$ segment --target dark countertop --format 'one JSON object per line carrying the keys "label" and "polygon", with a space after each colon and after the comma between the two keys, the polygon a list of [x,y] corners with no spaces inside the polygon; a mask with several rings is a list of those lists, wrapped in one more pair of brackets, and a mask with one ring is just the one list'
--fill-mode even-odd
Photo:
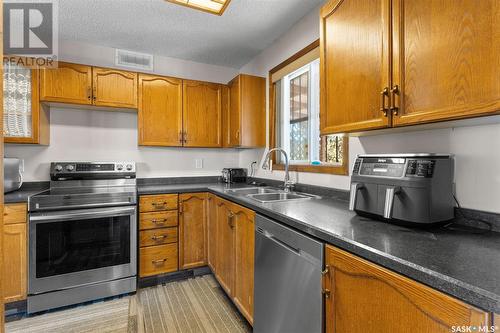
{"label": "dark countertop", "polygon": [[49,188],[49,182],[27,182],[22,185],[20,189],[9,193],[4,194],[4,203],[18,203],[27,202],[30,197],[43,191]]}
{"label": "dark countertop", "polygon": [[201,183],[197,184],[138,185],[138,194],[147,194],[197,192],[208,191],[254,210],[258,213],[273,219],[361,257],[446,293],[484,310],[500,313],[500,233],[474,229],[459,226],[455,227],[424,229],[409,228],[386,223],[359,216],[348,210],[348,202],[337,198],[325,198],[290,202],[260,203],[246,197],[225,192],[226,186],[218,183]]}

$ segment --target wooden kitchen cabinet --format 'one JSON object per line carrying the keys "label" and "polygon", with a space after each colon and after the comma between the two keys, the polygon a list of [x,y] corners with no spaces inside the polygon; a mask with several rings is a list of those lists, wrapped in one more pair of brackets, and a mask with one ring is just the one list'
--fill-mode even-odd
{"label": "wooden kitchen cabinet", "polygon": [[107,68],[93,67],[92,69],[93,87],[93,104],[97,106],[128,108],[137,109],[137,73]]}
{"label": "wooden kitchen cabinet", "polygon": [[236,305],[245,318],[253,325],[254,284],[254,267],[255,229],[255,212],[236,204],[231,204],[231,212],[234,216],[235,234],[235,256],[234,297],[233,299]]}
{"label": "wooden kitchen cabinet", "polygon": [[265,91],[265,78],[248,75],[244,74],[240,74],[229,83],[229,111],[227,115],[225,130],[224,136],[228,147],[264,147],[266,143],[265,130],[266,130]]}
{"label": "wooden kitchen cabinet", "polygon": [[470,325],[475,326],[489,326],[489,318],[488,313],[484,312],[431,288],[334,247],[327,244],[325,252],[325,260],[326,272],[324,277],[326,332],[371,332],[375,333],[396,332],[450,332],[452,326]]}
{"label": "wooden kitchen cabinet", "polygon": [[4,207],[3,246],[3,260],[2,279],[3,297],[5,303],[22,300],[26,299],[27,293],[27,249],[28,245],[27,240],[27,225],[26,204],[6,204]]}
{"label": "wooden kitchen cabinet", "polygon": [[141,195],[139,199],[139,273],[140,278],[174,272],[179,269],[179,251],[178,246],[179,242],[178,217],[178,194],[155,194],[153,195]]}
{"label": "wooden kitchen cabinet", "polygon": [[186,193],[179,195],[179,265],[180,269],[188,269],[206,265],[207,261],[206,239],[207,235],[207,193]]}
{"label": "wooden kitchen cabinet", "polygon": [[103,107],[126,108],[137,109],[137,73],[113,69],[59,62],[57,68],[52,69],[50,68],[41,70],[40,91],[40,100],[43,102],[52,102],[85,105],[91,105]]}
{"label": "wooden kitchen cabinet", "polygon": [[43,102],[52,102],[88,105],[92,105],[92,67],[90,66],[62,62],[58,62],[58,68],[52,68],[42,69],[40,75],[40,100]]}
{"label": "wooden kitchen cabinet", "polygon": [[[49,124],[50,116],[47,108],[40,105],[39,82],[41,69],[31,69],[23,66],[21,61],[10,62],[5,64],[3,69],[4,73],[3,88],[3,117],[4,121],[3,130],[5,143],[35,144],[48,145],[50,140],[50,131]],[[19,57],[8,57],[14,60],[20,60],[25,58]]]}
{"label": "wooden kitchen cabinet", "polygon": [[496,114],[500,114],[500,39],[497,34],[500,21],[500,3],[495,0],[478,1],[474,0],[441,1],[437,0],[412,1],[402,0],[329,0],[321,10],[320,49],[321,93],[320,127],[322,135],[346,132],[357,132],[381,128],[420,124]]}
{"label": "wooden kitchen cabinet", "polygon": [[182,146],[183,142],[182,135],[182,80],[174,78],[142,74],[139,74],[138,85],[139,85],[138,120],[139,145],[154,146]]}
{"label": "wooden kitchen cabinet", "polygon": [[390,84],[389,53],[390,4],[391,0],[349,0],[345,1],[337,0],[330,0],[322,8],[320,14],[320,85],[321,89],[320,100],[320,130],[322,135],[379,128],[390,126],[390,114],[388,110],[388,90],[387,95],[383,93],[384,89],[388,89]]}
{"label": "wooden kitchen cabinet", "polygon": [[393,0],[393,42],[394,72],[393,85],[398,87],[400,92],[396,97],[393,124],[399,126],[500,113],[500,2],[496,0],[464,0],[448,1],[426,0],[419,1]]}
{"label": "wooden kitchen cabinet", "polygon": [[207,215],[207,262],[213,273],[216,274],[217,264],[217,244],[218,240],[217,227],[217,196],[212,194],[208,194]]}
{"label": "wooden kitchen cabinet", "polygon": [[183,80],[183,132],[184,146],[189,147],[222,147],[222,106],[221,102],[222,86],[220,84],[188,80]]}
{"label": "wooden kitchen cabinet", "polygon": [[231,298],[234,294],[233,287],[234,289],[235,261],[235,234],[234,230],[235,226],[234,216],[231,212],[231,203],[223,199],[219,198],[217,201],[217,254],[216,270],[215,274],[218,281],[222,287]]}

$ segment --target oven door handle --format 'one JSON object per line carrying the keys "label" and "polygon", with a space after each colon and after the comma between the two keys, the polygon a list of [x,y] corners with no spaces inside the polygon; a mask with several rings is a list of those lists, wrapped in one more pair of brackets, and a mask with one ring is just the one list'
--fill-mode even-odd
{"label": "oven door handle", "polygon": [[134,207],[118,207],[107,209],[90,209],[84,210],[64,211],[38,214],[34,214],[30,215],[29,220],[35,222],[65,221],[84,219],[108,217],[130,215],[132,214],[135,215],[136,211],[135,205]]}

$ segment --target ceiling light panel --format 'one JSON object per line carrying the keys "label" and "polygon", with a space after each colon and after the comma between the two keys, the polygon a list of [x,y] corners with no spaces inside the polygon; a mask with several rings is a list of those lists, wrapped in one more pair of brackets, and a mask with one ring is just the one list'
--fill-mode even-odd
{"label": "ceiling light panel", "polygon": [[231,0],[166,0],[169,2],[185,6],[199,10],[218,15],[222,15]]}

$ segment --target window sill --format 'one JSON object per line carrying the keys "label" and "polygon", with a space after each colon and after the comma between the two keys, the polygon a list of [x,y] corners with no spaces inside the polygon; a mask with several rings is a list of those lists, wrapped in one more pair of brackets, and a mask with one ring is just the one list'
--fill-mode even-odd
{"label": "window sill", "polygon": [[[320,173],[340,175],[348,175],[348,166],[346,165],[331,166],[323,165],[308,165],[304,164],[304,165],[293,164],[289,166],[289,171],[305,172],[314,173]],[[273,164],[273,170],[284,170],[285,166],[282,164]]]}

